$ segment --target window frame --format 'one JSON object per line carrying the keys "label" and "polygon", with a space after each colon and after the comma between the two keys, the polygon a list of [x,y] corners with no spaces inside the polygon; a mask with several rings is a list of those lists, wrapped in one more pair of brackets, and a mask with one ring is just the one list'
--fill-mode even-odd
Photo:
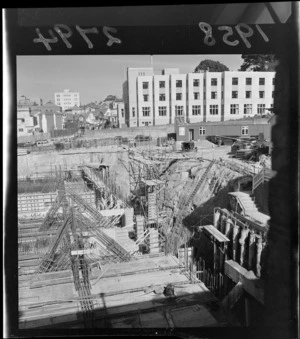
{"label": "window frame", "polygon": [[233,77],[232,80],[232,85],[234,85],[234,86],[238,85],[238,82],[239,78],[237,77]]}
{"label": "window frame", "polygon": [[[158,106],[158,115],[162,117],[167,116],[167,106]],[[165,113],[166,114],[161,114],[161,113]]]}
{"label": "window frame", "polygon": [[[182,99],[182,93],[176,93],[176,101],[181,101]],[[180,96],[180,99],[177,97]]]}
{"label": "window frame", "polygon": [[[145,117],[150,117],[150,107],[148,106],[144,107],[142,107],[142,116]],[[145,114],[146,113],[148,114]]]}
{"label": "window frame", "polygon": [[[232,91],[232,92],[231,96],[232,94],[231,98],[234,99],[238,99],[238,91]],[[236,97],[235,98],[234,93],[236,93]]]}
{"label": "window frame", "polygon": [[201,136],[206,135],[206,127],[202,126],[200,126],[199,129],[199,135]]}
{"label": "window frame", "polygon": [[219,92],[215,91],[211,91],[211,99],[218,99],[217,93]]}
{"label": "window frame", "polygon": [[[238,115],[239,113],[239,104],[230,104],[230,115]],[[237,109],[237,113],[236,111]],[[234,110],[234,114],[233,112]]]}
{"label": "window frame", "polygon": [[[161,80],[159,82],[159,88],[165,88],[165,81]],[[162,85],[163,83],[163,87]]]}
{"label": "window frame", "polygon": [[218,84],[218,78],[211,78],[211,86],[217,86]]}
{"label": "window frame", "polygon": [[[244,112],[243,110],[244,115],[248,114],[252,114],[253,110],[252,109],[252,103],[250,104],[244,104]],[[249,113],[247,112],[246,114],[246,110],[249,111],[247,110],[251,109],[251,113]],[[250,106],[251,107],[246,107],[246,106]]]}
{"label": "window frame", "polygon": [[[241,126],[241,135],[249,135],[249,126]],[[244,131],[247,131],[247,133],[244,133]]]}
{"label": "window frame", "polygon": [[[184,82],[180,79],[176,79],[175,83],[175,87],[178,88],[182,88],[182,83]],[[180,87],[179,85],[180,83]]]}
{"label": "window frame", "polygon": [[[209,108],[209,115],[219,115],[219,105],[217,104],[211,104]],[[215,112],[216,110],[216,113],[211,113],[214,112]]]}
{"label": "window frame", "polygon": [[195,116],[201,115],[201,105],[192,105],[192,115]]}

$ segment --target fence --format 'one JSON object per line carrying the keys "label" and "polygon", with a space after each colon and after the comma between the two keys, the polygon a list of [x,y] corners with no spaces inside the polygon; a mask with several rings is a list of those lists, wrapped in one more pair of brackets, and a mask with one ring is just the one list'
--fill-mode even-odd
{"label": "fence", "polygon": [[92,130],[85,130],[84,136],[90,138],[99,138],[104,139],[109,138],[113,138],[117,136],[128,137],[134,137],[137,135],[149,135],[155,138],[163,136],[167,136],[167,134],[174,132],[174,125],[164,125],[162,126],[143,127],[125,128],[118,129],[116,128],[112,129]]}
{"label": "fence", "polygon": [[33,135],[23,136],[19,136],[17,139],[17,143],[36,142],[42,140],[47,140],[53,138],[60,137],[64,137],[73,135],[78,132],[78,128],[72,128],[70,129],[59,130],[55,130],[45,133],[41,133]]}
{"label": "fence", "polygon": [[207,267],[204,259],[200,257],[198,261],[195,261],[196,271],[196,277],[203,282],[206,286],[214,295],[220,299],[222,299],[225,297],[226,293],[224,282],[224,276],[225,275],[220,272],[216,271],[214,273],[214,270]]}

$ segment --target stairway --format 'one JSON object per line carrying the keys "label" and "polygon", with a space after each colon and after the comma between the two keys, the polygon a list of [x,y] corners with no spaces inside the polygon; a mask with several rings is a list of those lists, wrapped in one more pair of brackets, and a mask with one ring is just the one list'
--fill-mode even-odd
{"label": "stairway", "polygon": [[267,224],[267,223],[270,218],[268,215],[262,213],[258,210],[257,206],[250,195],[250,194],[243,192],[232,192],[228,194],[235,196],[239,204],[244,211],[245,216],[247,216],[257,221],[262,224]]}

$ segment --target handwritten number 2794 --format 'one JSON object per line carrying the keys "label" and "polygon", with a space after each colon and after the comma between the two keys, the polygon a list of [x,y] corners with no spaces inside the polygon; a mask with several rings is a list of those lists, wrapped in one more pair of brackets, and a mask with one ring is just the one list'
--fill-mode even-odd
{"label": "handwritten number 2794", "polygon": [[[54,30],[65,44],[68,49],[72,48],[72,46],[68,39],[73,35],[73,32],[69,26],[62,24],[58,24],[54,26]],[[51,51],[52,49],[50,44],[57,43],[58,39],[54,34],[53,30],[51,29],[48,30],[50,38],[45,38],[40,31],[39,28],[36,28],[36,32],[39,38],[32,39],[34,43],[43,43],[47,50]],[[77,25],[76,24],[76,29],[81,36],[87,44],[88,48],[91,49],[93,48],[93,44],[89,38],[87,34],[100,34],[96,27],[84,29]],[[111,35],[111,33],[117,33],[117,29],[112,27],[108,27],[104,26],[102,30],[104,35],[108,38],[107,44],[110,48],[114,43],[121,44],[121,40]]]}

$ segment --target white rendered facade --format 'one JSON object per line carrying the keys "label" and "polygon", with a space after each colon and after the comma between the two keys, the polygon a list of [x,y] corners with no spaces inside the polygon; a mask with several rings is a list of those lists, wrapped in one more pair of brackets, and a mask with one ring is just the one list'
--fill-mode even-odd
{"label": "white rendered facade", "polygon": [[274,94],[274,84],[275,72],[209,72],[180,74],[178,69],[164,69],[161,75],[154,74],[153,68],[127,68],[127,80],[123,85],[123,97],[125,105],[125,123],[130,127],[140,126],[163,125],[174,123],[175,116],[183,117],[185,121],[192,123],[204,121],[222,121],[242,118],[265,113],[265,110],[273,106]]}
{"label": "white rendered facade", "polygon": [[75,105],[79,107],[80,105],[80,96],[78,92],[70,92],[70,90],[68,89],[66,89],[62,92],[58,92],[54,94],[55,104],[63,108],[61,109],[64,111],[67,109],[74,107]]}

